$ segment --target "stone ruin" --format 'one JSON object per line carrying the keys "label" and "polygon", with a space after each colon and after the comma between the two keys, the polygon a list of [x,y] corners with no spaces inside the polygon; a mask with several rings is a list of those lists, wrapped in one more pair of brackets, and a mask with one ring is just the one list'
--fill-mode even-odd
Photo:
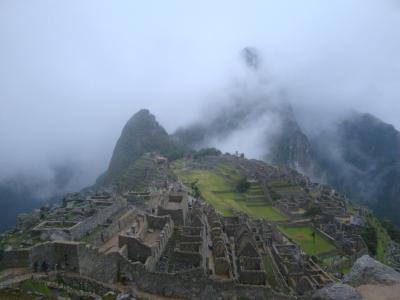
{"label": "stone ruin", "polygon": [[[20,227],[26,229],[28,224],[35,224],[30,231],[34,236],[41,237],[35,244],[10,249],[1,252],[1,262],[7,267],[26,267],[33,271],[67,271],[105,283],[115,283],[121,281],[132,281],[140,288],[153,293],[165,295],[167,289],[170,296],[187,298],[189,291],[204,289],[208,286],[220,291],[230,290],[239,293],[244,290],[251,293],[273,294],[276,286],[272,286],[267,270],[274,276],[274,280],[290,294],[305,294],[334,281],[315,261],[278,231],[276,223],[260,219],[250,219],[245,213],[235,213],[231,216],[223,216],[212,207],[201,200],[190,197],[180,182],[175,182],[159,192],[129,192],[121,196],[108,191],[98,193],[72,194],[66,196],[61,206],[51,207],[31,216],[20,216]],[[285,171],[285,176],[292,176],[291,180],[305,189],[311,190],[318,196],[311,198],[305,192],[293,197],[283,197],[274,204],[290,218],[286,223],[306,222],[335,244],[338,252],[357,258],[366,248],[355,227],[350,221],[343,199],[326,187],[310,185],[303,177]],[[230,158],[262,186],[266,199],[270,199],[267,181],[281,177],[282,170],[271,167],[267,176],[262,165],[252,161],[249,166],[241,158]],[[299,210],[305,210],[312,205],[320,206],[324,213],[312,220],[303,220]],[[99,268],[108,272],[98,272]]]}

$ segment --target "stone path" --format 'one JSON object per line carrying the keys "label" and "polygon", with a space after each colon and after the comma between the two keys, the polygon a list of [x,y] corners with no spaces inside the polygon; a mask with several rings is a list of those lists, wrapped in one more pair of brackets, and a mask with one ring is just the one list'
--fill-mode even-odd
{"label": "stone path", "polygon": [[38,273],[23,273],[25,274],[21,274],[9,279],[2,282],[0,282],[0,288],[3,288],[11,286],[19,283],[29,279],[40,279],[47,278],[47,275]]}

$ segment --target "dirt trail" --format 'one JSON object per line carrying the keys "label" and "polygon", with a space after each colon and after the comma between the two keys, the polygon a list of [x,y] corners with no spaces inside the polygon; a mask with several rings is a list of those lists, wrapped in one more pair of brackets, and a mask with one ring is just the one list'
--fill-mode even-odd
{"label": "dirt trail", "polygon": [[381,285],[363,285],[356,288],[362,294],[363,300],[396,300],[400,299],[400,285],[387,286]]}

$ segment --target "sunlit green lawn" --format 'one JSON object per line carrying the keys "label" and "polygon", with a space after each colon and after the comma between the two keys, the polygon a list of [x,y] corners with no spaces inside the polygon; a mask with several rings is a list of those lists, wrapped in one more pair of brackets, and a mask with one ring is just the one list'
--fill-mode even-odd
{"label": "sunlit green lawn", "polygon": [[[316,255],[327,252],[332,251],[336,249],[334,245],[311,227],[309,226],[294,227],[286,226],[278,226],[278,229],[295,241],[307,254],[312,255]],[[312,235],[312,234],[315,231],[315,242]]]}
{"label": "sunlit green lawn", "polygon": [[[232,215],[233,210],[246,212],[248,214],[253,217],[260,218],[264,218],[273,221],[278,221],[287,220],[286,216],[282,214],[270,205],[268,204],[262,205],[262,202],[257,201],[256,206],[248,206],[246,202],[246,196],[258,196],[263,194],[262,189],[257,185],[253,184],[247,193],[242,194],[235,191],[234,180],[240,178],[229,166],[223,165],[218,166],[217,171],[225,175],[223,176],[209,170],[185,170],[181,162],[173,166],[174,172],[179,176],[186,186],[190,187],[192,182],[197,181],[197,185],[203,198],[220,212],[226,216]],[[230,174],[232,176],[226,176]]]}

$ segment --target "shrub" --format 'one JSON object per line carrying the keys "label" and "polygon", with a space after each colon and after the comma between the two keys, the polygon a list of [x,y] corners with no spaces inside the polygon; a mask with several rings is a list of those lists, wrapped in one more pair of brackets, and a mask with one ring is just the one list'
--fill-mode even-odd
{"label": "shrub", "polygon": [[239,179],[236,184],[236,190],[241,193],[243,193],[247,191],[250,187],[252,185],[248,181],[246,177],[243,177]]}
{"label": "shrub", "polygon": [[219,150],[215,148],[205,148],[198,151],[194,154],[194,157],[195,159],[206,156],[218,156],[222,154],[223,153]]}
{"label": "shrub", "polygon": [[377,237],[376,228],[370,225],[364,230],[364,231],[361,235],[365,242],[371,254],[376,255],[377,251]]}

